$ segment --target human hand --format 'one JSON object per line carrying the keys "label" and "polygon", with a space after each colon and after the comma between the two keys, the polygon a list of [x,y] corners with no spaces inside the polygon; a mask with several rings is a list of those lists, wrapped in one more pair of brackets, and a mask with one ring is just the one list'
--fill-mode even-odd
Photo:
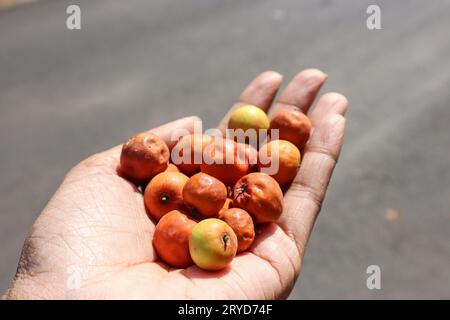
{"label": "human hand", "polygon": [[[313,125],[312,135],[302,154],[301,169],[284,197],[285,210],[277,223],[258,226],[255,242],[249,251],[238,255],[232,262],[230,268],[217,272],[206,272],[194,266],[184,269],[171,269],[159,260],[151,244],[155,225],[147,216],[142,195],[135,186],[118,175],[116,171],[119,161],[121,145],[94,155],[80,163],[67,174],[63,182],[34,224],[25,242],[16,275],[4,298],[33,299],[41,298],[112,299],[270,299],[287,298],[299,274],[307,242],[318,214],[343,141],[347,100],[341,94],[327,93],[321,97],[309,115]],[[233,108],[246,104],[257,105],[270,113],[279,108],[296,107],[307,113],[326,77],[321,71],[309,69],[301,72],[292,80],[273,105],[274,98],[282,82],[282,76],[274,72],[265,72],[255,78],[243,92]],[[198,118],[189,116],[150,131],[162,137],[171,148],[175,142],[170,140],[172,130],[184,128],[192,132]],[[222,129],[226,128],[229,112],[218,126]]]}

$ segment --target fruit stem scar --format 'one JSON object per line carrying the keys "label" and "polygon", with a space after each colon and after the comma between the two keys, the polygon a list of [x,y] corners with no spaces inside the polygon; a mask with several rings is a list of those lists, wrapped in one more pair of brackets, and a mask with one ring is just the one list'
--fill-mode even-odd
{"label": "fruit stem scar", "polygon": [[222,238],[223,245],[224,251],[226,251],[228,244],[230,240],[229,235],[227,233],[223,233]]}
{"label": "fruit stem scar", "polygon": [[242,183],[236,190],[237,191],[235,196],[234,199],[236,199],[240,196],[242,195],[246,192],[248,185],[246,183]]}
{"label": "fruit stem scar", "polygon": [[170,199],[170,198],[167,194],[163,194],[162,196],[161,194],[160,201],[163,203],[168,203]]}

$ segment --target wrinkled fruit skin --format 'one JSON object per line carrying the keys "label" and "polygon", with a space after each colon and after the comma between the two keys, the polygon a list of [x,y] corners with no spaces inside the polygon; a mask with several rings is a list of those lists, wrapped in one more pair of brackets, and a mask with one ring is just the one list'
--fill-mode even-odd
{"label": "wrinkled fruit skin", "polygon": [[203,217],[216,217],[226,202],[227,196],[227,188],[221,181],[205,173],[197,173],[190,178],[183,188],[183,197],[185,204],[196,209]]}
{"label": "wrinkled fruit skin", "polygon": [[[191,134],[181,138],[174,148],[174,152],[178,154],[183,160],[184,156],[184,150],[189,150],[189,154],[188,161],[184,161],[181,163],[177,163],[177,167],[184,173],[189,176],[191,176],[196,173],[200,171],[200,164],[203,158],[203,151],[205,146],[212,142],[213,138],[211,136],[199,134]],[[199,159],[200,163],[194,163],[196,159]]]}
{"label": "wrinkled fruit skin", "polygon": [[232,228],[235,233],[237,237],[238,243],[238,247],[237,252],[241,252],[247,250],[252,244],[254,240],[255,234],[253,221],[249,213],[242,209],[238,208],[231,208],[226,210],[222,210],[220,213],[219,218],[228,224]]}
{"label": "wrinkled fruit skin", "polygon": [[283,211],[283,193],[277,181],[265,173],[255,172],[257,173],[251,173],[241,178],[236,184],[233,191],[233,207],[241,208],[253,215],[256,223],[273,222],[277,220]]}
{"label": "wrinkled fruit skin", "polygon": [[139,183],[150,179],[159,173],[167,169],[169,158],[170,156],[169,149],[165,142],[157,136],[148,132],[143,132],[134,135],[126,141],[123,145],[120,160],[120,172],[133,181]]}
{"label": "wrinkled fruit skin", "polygon": [[[249,172],[249,165],[244,156],[238,159],[237,144],[233,140],[227,139],[216,139],[214,142],[206,146],[205,151],[205,155],[209,160],[209,162],[205,161],[200,167],[202,172],[210,175],[220,180],[227,186],[232,186],[243,176]],[[231,161],[227,163],[227,157],[229,157]]]}
{"label": "wrinkled fruit skin", "polygon": [[292,143],[300,150],[304,147],[309,138],[312,125],[310,119],[302,112],[298,110],[294,109],[280,109],[273,117],[270,123],[270,129],[279,129],[279,139],[284,140],[290,141]]}
{"label": "wrinkled fruit skin", "polygon": [[[282,187],[290,183],[296,176],[300,165],[301,159],[300,152],[296,146],[290,142],[285,140],[274,140],[262,146],[259,152],[259,157],[258,168],[260,172],[267,173],[271,175],[279,184]],[[268,170],[272,164],[272,159],[278,159],[278,171],[274,174],[265,171],[266,167]],[[270,161],[263,164],[262,159]]]}
{"label": "wrinkled fruit skin", "polygon": [[180,268],[185,268],[191,266],[193,263],[189,251],[189,238],[193,229],[197,223],[179,210],[175,210],[164,215],[156,226],[153,238],[153,245],[159,257],[166,263],[173,267]]}
{"label": "wrinkled fruit skin", "polygon": [[189,249],[191,257],[194,262],[199,268],[210,271],[216,271],[225,268],[232,260],[236,255],[238,243],[237,238],[233,230],[228,224],[221,220],[214,218],[209,218],[199,222],[194,228],[189,239]]}
{"label": "wrinkled fruit skin", "polygon": [[245,131],[249,129],[256,129],[254,130],[263,129],[268,129],[270,124],[266,114],[263,110],[255,106],[251,105],[247,105],[240,107],[233,111],[230,117],[228,124],[228,129],[241,129]]}
{"label": "wrinkled fruit skin", "polygon": [[189,178],[184,174],[177,172],[163,172],[154,177],[147,186],[144,193],[144,203],[151,217],[158,221],[166,213],[173,210],[183,210],[185,207],[183,200],[183,189]]}

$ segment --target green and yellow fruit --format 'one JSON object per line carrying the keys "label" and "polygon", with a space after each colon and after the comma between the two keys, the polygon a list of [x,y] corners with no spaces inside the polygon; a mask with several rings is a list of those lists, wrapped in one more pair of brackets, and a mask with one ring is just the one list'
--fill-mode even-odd
{"label": "green and yellow fruit", "polygon": [[193,229],[189,239],[189,249],[191,257],[194,262],[199,268],[210,271],[215,271],[223,269],[232,261],[236,254],[238,245],[237,237],[232,228],[225,222],[216,218],[208,218],[198,223]]}
{"label": "green and yellow fruit", "polygon": [[270,127],[270,123],[266,114],[263,110],[255,106],[251,105],[247,105],[240,107],[233,111],[229,120],[228,125],[228,129],[241,129],[245,131],[249,129],[253,129],[257,130],[262,129],[266,129],[266,130]]}

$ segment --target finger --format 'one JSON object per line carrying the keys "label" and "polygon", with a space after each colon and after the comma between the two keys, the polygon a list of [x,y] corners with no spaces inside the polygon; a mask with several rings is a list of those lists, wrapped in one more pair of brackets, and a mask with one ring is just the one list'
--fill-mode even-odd
{"label": "finger", "polygon": [[273,71],[265,71],[255,78],[241,94],[238,100],[219,123],[218,127],[223,133],[227,127],[230,116],[233,110],[241,106],[249,104],[257,106],[266,111],[269,109],[282,82],[282,75]]}
{"label": "finger", "polygon": [[[328,99],[322,99],[320,104],[317,105],[316,115],[313,125],[313,131],[310,140],[306,146],[304,155],[299,172],[289,189],[285,195],[285,209],[279,221],[280,225],[292,239],[293,238],[302,257],[306,244],[311,232],[316,218],[320,210],[326,191],[328,185],[342,146],[345,126],[345,119],[342,113],[337,111],[336,104],[327,104]],[[347,100],[343,98],[340,103],[347,105]],[[343,111],[347,106],[338,108]]]}
{"label": "finger", "polygon": [[277,111],[282,108],[295,108],[299,109],[303,112],[306,113],[317,95],[328,76],[318,69],[306,69],[296,75],[281,93],[277,101],[270,111],[270,117]]}
{"label": "finger", "polygon": [[[201,119],[195,116],[192,116],[179,119],[150,130],[148,131],[160,137],[167,144],[170,150],[174,146],[177,141],[172,138],[172,133],[176,130],[183,129],[190,133],[193,133],[196,127],[201,128]],[[77,167],[102,167],[110,171],[115,171],[119,162],[120,154],[122,147],[122,143],[108,150],[95,154],[81,162],[79,165],[72,170],[76,172]]]}
{"label": "finger", "polygon": [[309,116],[313,124],[318,124],[323,119],[325,119],[327,114],[332,113],[343,115],[347,113],[348,101],[345,96],[339,93],[333,92],[329,92],[320,97],[315,107],[312,111]]}
{"label": "finger", "polygon": [[299,174],[290,189],[285,195],[285,210],[279,221],[280,230],[269,226],[258,229],[258,236],[252,249],[252,253],[266,261],[277,271],[278,277],[277,283],[282,283],[280,297],[287,296],[293,287],[289,285],[298,276],[307,241],[309,237],[322,202],[329,181],[341,148],[345,122],[343,117],[347,108],[347,99],[342,95],[335,93],[329,93],[321,97],[312,113],[313,124],[316,128],[305,151],[304,159]]}
{"label": "finger", "polygon": [[[201,125],[202,121],[199,117],[193,116],[189,117],[178,119],[147,131],[154,134],[161,138],[167,145],[171,150],[178,140],[177,139],[173,139],[172,134],[175,130],[183,129],[190,133],[194,132],[196,126]],[[122,144],[114,147],[104,152],[111,152],[116,153],[121,150]]]}

